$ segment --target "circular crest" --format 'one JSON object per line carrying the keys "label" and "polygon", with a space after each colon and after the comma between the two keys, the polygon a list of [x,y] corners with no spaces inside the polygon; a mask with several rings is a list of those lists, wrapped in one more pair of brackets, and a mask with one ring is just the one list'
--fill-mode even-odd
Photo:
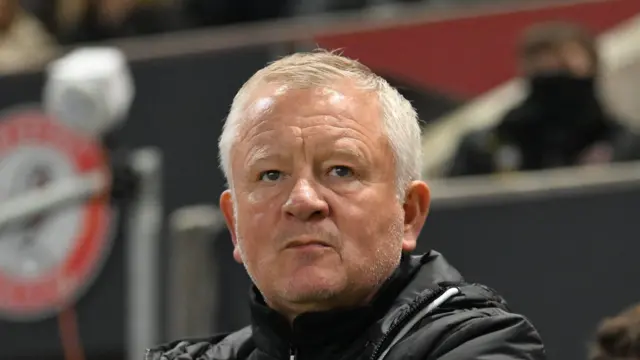
{"label": "circular crest", "polygon": [[[80,293],[93,280],[110,248],[110,225],[112,214],[107,191],[102,192],[83,202],[73,203],[39,212],[14,222],[0,225],[0,318],[26,321],[53,315],[59,309],[76,300]],[[18,112],[12,112],[0,118],[0,205],[30,191],[45,188],[59,181],[79,177],[98,171],[109,177],[110,172],[105,153],[100,142],[79,133],[36,110],[23,110]]]}

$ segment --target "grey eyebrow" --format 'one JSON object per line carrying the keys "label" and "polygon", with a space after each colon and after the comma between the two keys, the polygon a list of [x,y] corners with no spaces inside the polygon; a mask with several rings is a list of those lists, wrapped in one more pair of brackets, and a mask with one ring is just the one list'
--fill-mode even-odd
{"label": "grey eyebrow", "polygon": [[263,146],[255,147],[250,150],[247,156],[245,163],[245,167],[251,167],[262,161],[269,159],[281,159],[286,156],[280,152],[270,152],[271,147],[264,145]]}

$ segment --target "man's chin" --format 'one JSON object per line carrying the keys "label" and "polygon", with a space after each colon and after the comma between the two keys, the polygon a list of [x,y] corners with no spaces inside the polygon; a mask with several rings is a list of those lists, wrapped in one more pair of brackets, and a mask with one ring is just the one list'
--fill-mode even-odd
{"label": "man's chin", "polygon": [[292,302],[299,303],[321,301],[329,299],[344,291],[346,281],[343,276],[334,269],[310,268],[300,270],[290,278],[286,287],[287,298]]}
{"label": "man's chin", "polygon": [[298,306],[303,306],[311,310],[319,310],[323,309],[323,304],[330,302],[330,300],[335,298],[340,292],[339,290],[328,288],[315,288],[311,289],[295,289],[287,294],[287,301],[292,304],[296,304]]}

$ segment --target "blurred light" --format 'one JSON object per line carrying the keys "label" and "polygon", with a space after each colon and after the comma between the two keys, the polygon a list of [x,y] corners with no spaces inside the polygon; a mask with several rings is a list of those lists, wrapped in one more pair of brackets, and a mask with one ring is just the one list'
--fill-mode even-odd
{"label": "blurred light", "polygon": [[91,136],[100,136],[120,125],[127,117],[134,95],[134,87],[132,77],[124,55],[119,49],[103,47],[78,49],[51,63],[48,68],[47,79],[44,89],[44,104],[45,110],[59,121]]}

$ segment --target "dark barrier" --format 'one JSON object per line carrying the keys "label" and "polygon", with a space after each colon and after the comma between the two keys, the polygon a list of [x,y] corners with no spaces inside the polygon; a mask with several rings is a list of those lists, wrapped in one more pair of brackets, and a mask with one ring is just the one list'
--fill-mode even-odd
{"label": "dark barrier", "polygon": [[[183,205],[198,202],[216,202],[224,184],[217,166],[217,139],[220,134],[221,124],[236,92],[246,79],[270,59],[267,47],[255,47],[230,51],[136,62],[132,64],[134,76],[138,91],[129,121],[116,137],[127,147],[156,146],[162,150],[165,163],[165,208],[168,213]],[[113,252],[95,283],[80,300],[77,306],[80,334],[89,359],[123,359],[125,346],[125,293],[126,285],[125,268],[125,249],[122,237],[118,237]],[[56,320],[46,320],[40,322],[23,324],[0,321],[0,360],[29,359],[61,359],[61,349]],[[0,109],[39,100],[43,81],[42,74],[34,74],[0,78]]]}
{"label": "dark barrier", "polygon": [[[619,179],[605,184],[586,187],[580,182],[603,174],[586,172],[567,175],[570,187],[561,191],[545,190],[545,183],[536,184],[536,179],[523,179],[522,183],[531,183],[538,189],[528,192],[519,191],[511,192],[499,183],[472,191],[478,195],[489,190],[494,193],[473,199],[458,191],[456,197],[444,199],[443,193],[446,189],[434,187],[436,199],[420,241],[420,250],[432,248],[442,252],[470,281],[482,282],[496,289],[504,295],[513,309],[528,316],[540,330],[548,348],[549,359],[586,359],[586,346],[597,324],[604,316],[611,315],[640,300],[640,289],[635,282],[640,276],[637,218],[640,213],[640,167],[626,169],[626,180]],[[610,174],[605,177],[613,181],[617,175]]]}

